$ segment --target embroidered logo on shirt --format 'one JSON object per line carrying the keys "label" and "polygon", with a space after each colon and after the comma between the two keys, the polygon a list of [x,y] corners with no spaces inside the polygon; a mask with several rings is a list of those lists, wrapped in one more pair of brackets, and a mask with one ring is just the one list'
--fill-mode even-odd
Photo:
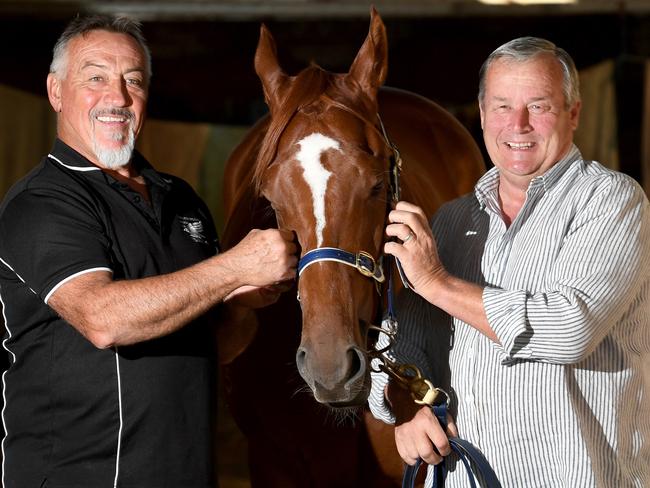
{"label": "embroidered logo on shirt", "polygon": [[204,234],[204,230],[203,223],[199,219],[191,217],[179,217],[179,219],[184,231],[188,234],[193,241],[198,243],[205,244],[209,244],[208,240]]}

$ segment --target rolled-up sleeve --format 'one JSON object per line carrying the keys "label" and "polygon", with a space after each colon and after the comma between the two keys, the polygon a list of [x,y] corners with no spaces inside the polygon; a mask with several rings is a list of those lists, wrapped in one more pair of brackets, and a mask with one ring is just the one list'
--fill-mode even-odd
{"label": "rolled-up sleeve", "polygon": [[584,206],[568,223],[556,256],[534,256],[530,258],[540,270],[540,262],[549,262],[543,288],[535,291],[501,289],[489,285],[483,291],[483,301],[489,324],[501,342],[505,361],[515,359],[529,359],[565,364],[578,362],[589,355],[629,310],[639,288],[648,284],[650,264],[650,213],[647,199],[639,186],[626,176],[618,174],[605,179],[586,197]]}

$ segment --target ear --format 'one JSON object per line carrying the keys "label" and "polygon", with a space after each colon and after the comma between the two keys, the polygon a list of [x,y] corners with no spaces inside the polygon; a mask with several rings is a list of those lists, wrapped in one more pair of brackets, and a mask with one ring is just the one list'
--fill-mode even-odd
{"label": "ear", "polygon": [[281,68],[278,61],[275,42],[269,30],[262,24],[260,31],[260,37],[257,48],[254,61],[255,70],[262,83],[266,102],[271,110],[279,104],[288,82],[288,77]]}
{"label": "ear", "polygon": [[354,79],[362,88],[366,92],[375,93],[384,82],[387,74],[388,54],[386,30],[382,20],[373,5],[371,12],[371,18],[369,31],[365,41],[358,53],[350,69],[348,76]]}
{"label": "ear", "polygon": [[61,83],[55,74],[51,73],[47,75],[47,82],[46,80],[47,88],[48,98],[51,105],[55,112],[61,112]]}
{"label": "ear", "polygon": [[579,120],[581,108],[581,101],[579,100],[571,107],[569,111],[570,119],[570,125],[573,131],[577,130],[579,124]]}

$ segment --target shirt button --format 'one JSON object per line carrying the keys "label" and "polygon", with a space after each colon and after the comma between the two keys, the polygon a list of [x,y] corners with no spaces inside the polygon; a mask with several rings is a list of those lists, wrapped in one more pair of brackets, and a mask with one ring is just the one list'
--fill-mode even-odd
{"label": "shirt button", "polygon": [[468,394],[465,399],[465,402],[469,404],[473,404],[475,399],[474,395],[472,394]]}
{"label": "shirt button", "polygon": [[139,203],[141,201],[141,197],[137,195],[133,198],[134,202]]}

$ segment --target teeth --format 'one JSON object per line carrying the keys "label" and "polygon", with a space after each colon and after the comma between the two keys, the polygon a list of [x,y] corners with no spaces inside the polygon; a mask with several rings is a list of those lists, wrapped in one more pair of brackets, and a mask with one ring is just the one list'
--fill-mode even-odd
{"label": "teeth", "polygon": [[516,149],[528,149],[533,147],[533,143],[529,142],[521,143],[509,142],[505,143],[511,148]]}
{"label": "teeth", "polygon": [[102,122],[124,122],[127,120],[126,119],[122,117],[108,116],[100,116],[96,118]]}

